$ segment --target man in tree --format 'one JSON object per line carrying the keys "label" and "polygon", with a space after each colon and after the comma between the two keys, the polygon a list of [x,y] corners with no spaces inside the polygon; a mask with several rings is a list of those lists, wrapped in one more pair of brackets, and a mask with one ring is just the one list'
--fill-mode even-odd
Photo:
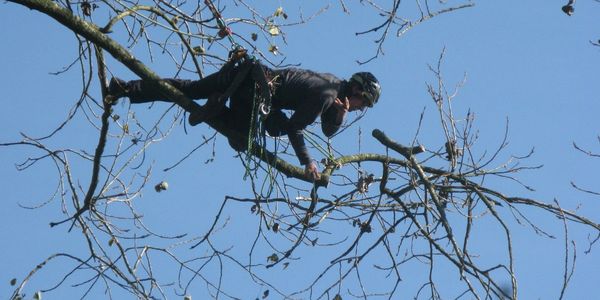
{"label": "man in tree", "polygon": [[[378,80],[369,72],[354,73],[349,80],[342,80],[329,73],[318,73],[308,70],[292,68],[273,70],[256,62],[268,84],[272,96],[270,109],[263,124],[268,134],[272,136],[288,135],[291,144],[301,164],[305,166],[305,173],[314,180],[320,179],[320,175],[306,148],[302,130],[314,122],[320,116],[323,133],[328,137],[332,136],[340,127],[347,112],[372,107],[378,100],[381,90]],[[227,125],[247,135],[252,121],[251,116],[256,95],[255,88],[261,85],[255,76],[245,75],[233,90],[228,90],[245,64],[227,64],[221,70],[199,80],[164,79],[191,99],[208,99],[205,105],[190,114],[189,123],[194,126],[211,118],[218,118],[225,121]],[[144,103],[154,101],[173,102],[160,94],[153,84],[142,80],[126,81],[114,77],[109,84],[109,95],[114,99],[129,96],[131,103]],[[230,145],[237,151],[244,151],[247,145],[229,140]],[[281,110],[293,111],[290,118]],[[229,95],[230,101],[229,107],[224,106]]]}

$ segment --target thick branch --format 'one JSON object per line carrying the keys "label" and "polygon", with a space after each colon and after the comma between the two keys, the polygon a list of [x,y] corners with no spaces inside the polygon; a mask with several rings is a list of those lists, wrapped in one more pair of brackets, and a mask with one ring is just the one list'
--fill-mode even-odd
{"label": "thick branch", "polygon": [[[99,139],[95,151],[94,155],[91,180],[85,196],[83,206],[78,208],[77,212],[71,217],[60,222],[53,222],[49,224],[52,227],[59,225],[70,220],[74,220],[69,230],[71,230],[78,219],[83,213],[93,207],[95,201],[94,196],[98,185],[101,165],[101,161],[104,151],[106,145],[109,126],[110,125],[109,120],[112,110],[111,105],[105,101],[103,101],[103,113],[101,117],[101,126]],[[95,46],[98,65],[98,73],[101,86],[101,92],[103,100],[106,97],[107,93],[106,76],[103,57],[102,50]]]}
{"label": "thick branch", "polygon": [[152,82],[158,85],[160,91],[188,111],[198,108],[200,106],[194,102],[179,91],[167,83],[161,81],[161,78],[137,59],[123,47],[101,32],[100,28],[74,15],[68,10],[49,0],[10,0],[8,1],[23,5],[31,9],[37,10],[53,18],[77,34],[80,35],[110,53],[116,59],[122,63],[142,79]]}
{"label": "thick branch", "polygon": [[[200,107],[197,103],[187,97],[181,92],[166,82],[162,81],[160,77],[138,60],[128,51],[101,31],[99,27],[84,20],[74,15],[68,10],[49,0],[10,0],[8,1],[23,5],[31,9],[37,10],[53,18],[77,34],[82,36],[108,52],[116,59],[122,63],[141,78],[156,85],[161,93],[176,103],[188,112],[192,112]],[[306,177],[302,168],[290,164],[278,158],[272,153],[255,145],[253,153],[262,160],[270,164],[285,175],[289,177],[293,177],[304,181],[313,182],[307,177]],[[226,137],[245,141],[245,137],[227,126],[223,120],[213,119],[206,122],[213,128]],[[325,175],[316,184],[320,186],[326,186],[329,180],[329,176]]]}
{"label": "thick branch", "polygon": [[376,129],[372,131],[372,136],[376,138],[380,142],[387,147],[399,153],[407,158],[414,154],[418,154],[424,152],[425,150],[424,146],[420,145],[413,147],[406,147],[394,141],[385,135],[381,130]]}

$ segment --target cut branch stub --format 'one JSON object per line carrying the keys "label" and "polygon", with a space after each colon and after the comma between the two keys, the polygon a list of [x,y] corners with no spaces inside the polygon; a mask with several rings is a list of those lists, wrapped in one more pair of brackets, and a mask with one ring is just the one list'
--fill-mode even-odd
{"label": "cut branch stub", "polygon": [[391,139],[385,135],[382,131],[378,129],[374,129],[372,132],[372,136],[374,137],[381,143],[387,147],[399,153],[408,159],[412,155],[421,153],[425,151],[425,146],[419,145],[412,147],[407,147],[400,144]]}

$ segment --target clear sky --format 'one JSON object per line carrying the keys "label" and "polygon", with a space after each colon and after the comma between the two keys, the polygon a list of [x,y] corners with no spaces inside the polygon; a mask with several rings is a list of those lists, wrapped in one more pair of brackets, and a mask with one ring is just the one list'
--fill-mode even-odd
{"label": "clear sky", "polygon": [[[360,70],[372,71],[379,79],[384,90],[380,102],[355,125],[332,142],[347,155],[358,151],[357,135],[359,128],[364,132],[360,150],[383,153],[383,147],[370,138],[370,131],[378,127],[397,141],[408,144],[415,136],[421,112],[426,111],[418,141],[429,149],[442,148],[444,141],[434,104],[427,93],[426,82],[436,83],[427,65],[436,63],[441,51],[446,49],[442,70],[448,87],[457,84],[466,75],[466,82],[453,102],[455,114],[464,117],[469,110],[476,115],[475,127],[479,130],[478,152],[493,151],[501,142],[508,119],[509,147],[503,158],[526,154],[536,149],[528,165],[543,165],[543,169],[524,172],[517,177],[536,191],[530,192],[513,183],[494,187],[508,194],[524,196],[550,203],[556,198],[563,205],[600,223],[600,199],[574,190],[571,181],[585,188],[600,191],[596,169],[600,162],[573,149],[573,143],[600,154],[598,114],[600,110],[599,72],[600,48],[589,43],[600,39],[600,4],[591,0],[577,0],[574,16],[569,17],[561,11],[562,1],[511,1],[477,1],[474,7],[439,16],[417,26],[401,37],[388,36],[383,47],[385,54],[365,65],[355,63],[370,57],[377,51],[374,41],[380,33],[356,37],[354,33],[383,22],[373,11],[356,4],[349,5],[350,14],[342,14],[339,1],[330,1],[330,9],[307,24],[285,28],[287,45],[277,40],[287,63],[345,78]],[[0,115],[0,143],[22,140],[21,134],[36,137],[44,136],[61,123],[79,98],[82,85],[79,66],[59,75],[52,74],[71,64],[78,52],[75,36],[50,18],[15,4],[0,3],[0,84],[2,91]],[[243,167],[223,137],[217,139],[215,161],[205,164],[213,149],[203,148],[171,171],[163,172],[197,146],[202,135],[210,136],[213,132],[203,125],[195,128],[176,126],[171,136],[157,144],[145,156],[145,163],[153,166],[151,181],[135,204],[145,214],[145,222],[160,234],[200,236],[209,228],[225,195],[251,197],[249,182],[243,180]],[[22,279],[36,265],[54,252],[80,252],[86,243],[77,232],[67,233],[68,225],[51,228],[47,224],[63,218],[60,201],[55,200],[35,211],[18,206],[37,206],[49,200],[57,188],[56,170],[50,159],[24,172],[16,172],[15,164],[39,153],[28,147],[0,147],[0,176],[3,188],[3,206],[0,212],[0,239],[4,253],[0,257],[0,295],[10,295],[13,289],[9,284],[12,278]],[[558,239],[549,239],[535,234],[530,227],[511,223],[521,299],[555,299],[560,293],[563,273],[564,247],[562,222],[550,216],[528,209],[530,218]],[[569,226],[569,235],[577,244],[577,264],[566,299],[588,299],[598,294],[600,255],[597,245],[587,254],[589,231],[581,226]],[[233,229],[218,240],[219,247],[233,246],[233,253],[243,255],[256,234],[257,219],[249,214],[249,205],[236,204],[225,210]],[[80,113],[62,134],[47,142],[57,149],[74,148],[92,153],[98,137]],[[161,57],[151,63],[141,44],[134,49],[142,61],[161,75],[173,77],[174,67]],[[169,108],[166,104],[131,107],[141,122],[152,122]],[[286,288],[290,278],[302,278],[312,266],[308,264],[294,268],[295,276],[280,270],[265,274]],[[494,256],[498,248],[496,233],[481,234],[482,256]],[[53,273],[60,266],[54,266],[29,283],[41,289],[51,287],[58,279]],[[270,1],[260,8],[267,12],[281,4],[292,18],[298,18],[300,3]],[[134,75],[110,59],[109,70],[126,79],[136,79]],[[82,290],[72,295],[67,287],[46,299],[80,298]],[[262,296],[262,289],[241,287],[240,297],[253,298]],[[162,180],[169,181],[170,190],[160,194],[153,192],[153,184]],[[88,164],[72,170],[81,176],[81,186],[87,186]],[[426,267],[409,269],[404,277],[426,276]],[[308,16],[322,6],[303,3],[302,12]],[[125,99],[114,109],[126,114],[129,104]],[[104,298],[103,290],[93,290],[91,299]],[[235,289],[236,274],[231,269],[229,287]],[[412,296],[414,288],[399,293],[400,298]],[[193,289],[196,296],[205,293],[204,285]],[[302,253],[307,257],[321,255],[309,249]],[[403,0],[408,16],[414,5]],[[457,274],[451,271],[437,275],[456,278]],[[194,74],[184,73],[182,77],[193,78]],[[297,164],[296,158],[288,157],[289,162]],[[293,182],[307,189],[307,183]],[[168,273],[173,271],[158,262]],[[380,288],[375,282],[373,292]],[[320,159],[318,151],[312,155]]]}

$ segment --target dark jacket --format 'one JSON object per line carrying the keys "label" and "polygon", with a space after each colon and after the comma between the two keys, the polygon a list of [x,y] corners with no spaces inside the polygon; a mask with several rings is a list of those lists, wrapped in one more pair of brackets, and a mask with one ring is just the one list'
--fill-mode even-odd
{"label": "dark jacket", "polygon": [[272,110],[290,110],[294,111],[289,119],[285,118],[279,121],[281,128],[285,128],[291,144],[294,149],[299,160],[302,165],[309,163],[311,159],[306,147],[302,131],[320,116],[322,130],[325,136],[329,137],[339,130],[341,124],[336,123],[337,111],[333,104],[338,96],[342,99],[347,83],[328,73],[318,73],[308,70],[291,68],[272,71],[274,76],[279,76],[276,81],[278,85],[272,99]]}

